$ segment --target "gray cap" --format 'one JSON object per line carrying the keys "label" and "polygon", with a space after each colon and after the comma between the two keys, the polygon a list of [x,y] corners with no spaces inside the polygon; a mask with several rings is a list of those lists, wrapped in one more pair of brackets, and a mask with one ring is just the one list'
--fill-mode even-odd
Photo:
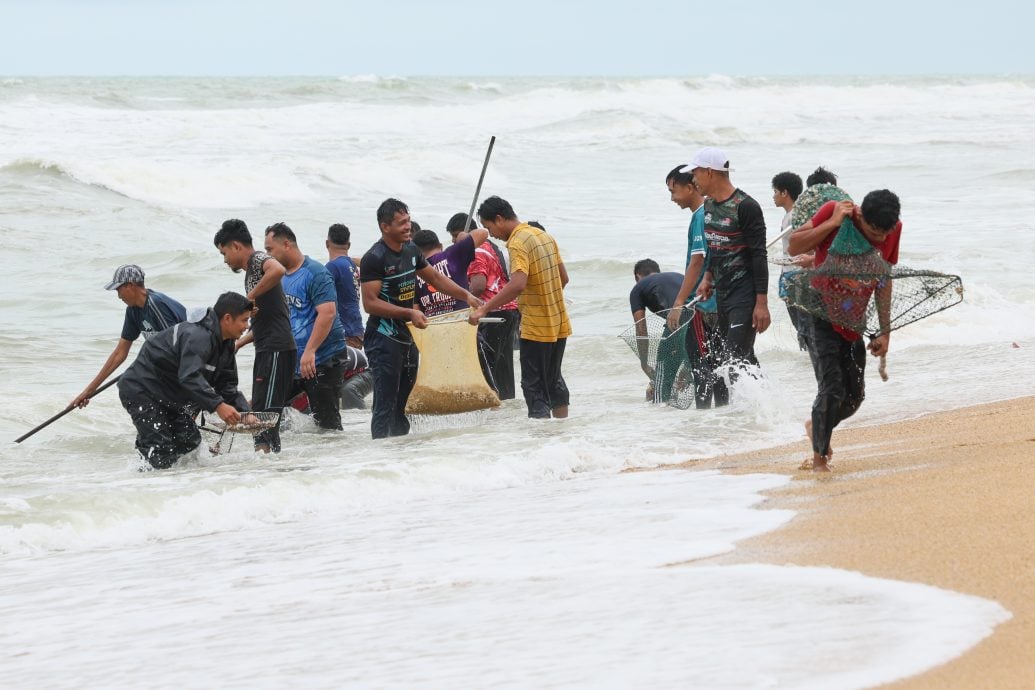
{"label": "gray cap", "polygon": [[144,284],[145,278],[143,270],[137,265],[128,264],[118,267],[115,272],[112,281],[105,286],[105,290],[115,290],[122,285],[126,283],[133,283]]}

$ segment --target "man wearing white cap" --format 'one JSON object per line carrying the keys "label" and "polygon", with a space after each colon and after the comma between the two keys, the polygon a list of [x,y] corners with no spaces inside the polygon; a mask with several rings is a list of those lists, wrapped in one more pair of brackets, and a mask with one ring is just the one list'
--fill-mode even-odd
{"label": "man wearing white cap", "polygon": [[121,337],[99,372],[83,391],[72,400],[71,405],[82,408],[88,404],[90,397],[99,385],[126,360],[133,342],[141,335],[148,339],[157,332],[186,320],[186,311],[183,305],[164,294],[144,288],[144,271],[139,266],[130,264],[117,267],[112,280],[104,288],[109,291],[114,290],[122,301],[127,305]]}
{"label": "man wearing white cap", "polygon": [[[717,301],[718,326],[723,345],[723,356],[728,364],[757,364],[753,348],[756,333],[763,333],[771,323],[767,300],[768,274],[764,220],[760,204],[730,182],[730,161],[722,149],[707,147],[700,150],[681,172],[691,172],[696,186],[707,198],[704,203],[705,237],[709,246],[710,263],[696,294],[706,300],[714,291]],[[728,403],[726,395],[721,399],[717,388],[715,405]]]}

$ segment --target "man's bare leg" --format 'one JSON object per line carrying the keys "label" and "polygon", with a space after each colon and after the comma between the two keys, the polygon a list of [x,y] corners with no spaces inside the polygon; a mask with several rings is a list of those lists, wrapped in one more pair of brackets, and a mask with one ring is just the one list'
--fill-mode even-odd
{"label": "man's bare leg", "polygon": [[555,418],[568,418],[568,406],[566,405],[564,406],[560,406],[552,409],[552,416]]}
{"label": "man's bare leg", "polygon": [[[809,448],[812,449],[812,424],[811,420],[807,420],[804,425],[807,439],[809,443]],[[811,470],[813,465],[812,459],[806,458],[797,469],[806,471]]]}
{"label": "man's bare leg", "polygon": [[[812,459],[806,459],[799,467],[800,470],[810,470],[824,472],[830,472],[829,463],[833,455],[833,450],[832,446],[828,446],[828,453],[824,456],[813,451],[813,455]],[[810,448],[812,448],[812,424],[811,420],[807,420],[804,425]],[[817,465],[817,457],[820,461]],[[822,469],[816,469],[821,465]]]}

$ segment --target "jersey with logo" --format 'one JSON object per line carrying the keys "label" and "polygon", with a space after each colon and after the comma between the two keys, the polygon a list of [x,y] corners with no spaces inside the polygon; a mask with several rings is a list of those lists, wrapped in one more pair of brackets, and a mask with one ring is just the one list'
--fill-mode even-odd
{"label": "jersey with logo", "polygon": [[148,289],[146,301],[143,307],[130,306],[126,308],[121,338],[134,342],[142,334],[146,340],[155,334],[169,327],[186,320],[186,308],[175,300],[162,293]]}
{"label": "jersey with logo", "polygon": [[[468,235],[462,240],[427,258],[428,264],[464,289],[468,288],[468,269],[475,256],[474,240]],[[418,276],[417,280],[420,309],[429,317],[436,316],[467,308],[467,303],[441,292]]]}
{"label": "jersey with logo", "polygon": [[[382,239],[375,243],[363,257],[360,264],[360,283],[377,281],[381,283],[378,298],[393,305],[407,309],[413,309],[417,293],[417,271],[426,268],[428,264],[418,247],[411,242],[404,244],[399,252],[392,250]],[[366,336],[377,333],[405,342],[412,340],[404,320],[383,317],[370,313],[366,328]]]}
{"label": "jersey with logo", "polygon": [[[298,353],[298,362],[296,366],[296,373],[300,372],[300,360],[312,334],[317,316],[317,306],[326,303],[336,304],[337,296],[331,275],[321,263],[305,256],[303,263],[300,267],[282,278],[282,284],[290,315],[291,328]],[[345,349],[344,334],[335,309],[331,329],[316,351],[316,365],[320,366]]]}
{"label": "jersey with logo", "polygon": [[754,304],[757,294],[766,294],[768,286],[768,270],[765,243],[765,225],[761,209],[757,202],[739,188],[728,199],[719,202],[707,197],[704,203],[704,232],[709,252],[709,265],[713,278],[713,285],[720,309]]}

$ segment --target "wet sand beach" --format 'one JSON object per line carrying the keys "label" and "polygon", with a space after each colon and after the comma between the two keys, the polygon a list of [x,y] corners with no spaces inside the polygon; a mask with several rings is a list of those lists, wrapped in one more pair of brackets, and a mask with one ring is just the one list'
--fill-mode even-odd
{"label": "wet sand beach", "polygon": [[848,569],[883,578],[918,582],[999,601],[1014,617],[997,628],[993,634],[959,658],[919,675],[883,687],[902,690],[998,688],[1035,688],[1035,396],[928,415],[908,421],[834,431],[832,474],[818,475],[796,469],[811,454],[804,439],[799,444],[685,464],[689,469],[716,468],[729,472],[771,472],[794,475],[793,483],[773,493],[766,507],[794,509],[799,514],[783,529],[740,543],[733,553],[703,562],[710,563],[763,562]]}

